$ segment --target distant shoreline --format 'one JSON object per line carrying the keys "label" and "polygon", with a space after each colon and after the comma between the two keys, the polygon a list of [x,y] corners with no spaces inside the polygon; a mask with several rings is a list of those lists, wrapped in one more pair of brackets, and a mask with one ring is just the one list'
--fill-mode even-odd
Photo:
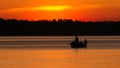
{"label": "distant shoreline", "polygon": [[8,19],[9,20],[1,19],[0,17],[0,36],[77,36],[75,35],[80,36],[87,36],[85,35],[92,36],[98,36],[96,35],[101,36],[117,36],[115,35],[119,36],[120,34],[120,21],[114,22],[116,21],[101,21],[91,22],[93,21],[88,22],[76,21],[78,20],[74,21],[72,19],[66,20],[67,19],[51,20],[52,21],[46,20],[32,21],[24,20]]}
{"label": "distant shoreline", "polygon": [[49,34],[51,35],[46,34],[48,35],[31,35],[27,34],[29,35],[0,35],[1,36],[120,36],[120,34],[113,34],[115,35],[110,34],[106,34],[102,35],[104,34],[100,35],[99,34],[93,35],[83,35],[79,34],[75,35],[58,35],[60,34],[56,35],[52,34],[54,35]]}

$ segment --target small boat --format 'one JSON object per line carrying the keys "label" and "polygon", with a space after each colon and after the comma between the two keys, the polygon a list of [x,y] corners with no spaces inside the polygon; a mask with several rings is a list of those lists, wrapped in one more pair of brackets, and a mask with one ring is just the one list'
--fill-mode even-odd
{"label": "small boat", "polygon": [[87,40],[86,39],[83,41],[79,41],[78,37],[76,37],[76,39],[72,42],[70,44],[72,49],[73,48],[87,48]]}

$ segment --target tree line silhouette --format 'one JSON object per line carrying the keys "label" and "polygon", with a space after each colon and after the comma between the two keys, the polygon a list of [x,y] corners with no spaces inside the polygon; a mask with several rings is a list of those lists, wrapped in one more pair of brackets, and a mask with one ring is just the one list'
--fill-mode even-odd
{"label": "tree line silhouette", "polygon": [[6,19],[0,18],[0,36],[44,36],[42,35],[49,36],[64,35],[120,35],[120,21],[98,21],[94,22],[90,21],[88,22],[75,20],[74,22],[72,19],[62,19],[54,20],[56,19],[50,20],[46,20],[32,21],[24,20],[10,19]]}

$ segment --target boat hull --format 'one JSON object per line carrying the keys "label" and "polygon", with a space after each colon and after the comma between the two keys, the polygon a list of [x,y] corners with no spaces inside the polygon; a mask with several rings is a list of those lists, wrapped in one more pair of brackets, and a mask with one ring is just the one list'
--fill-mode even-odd
{"label": "boat hull", "polygon": [[80,42],[76,43],[77,42],[72,42],[71,44],[70,42],[71,48],[87,48],[87,44],[85,43]]}

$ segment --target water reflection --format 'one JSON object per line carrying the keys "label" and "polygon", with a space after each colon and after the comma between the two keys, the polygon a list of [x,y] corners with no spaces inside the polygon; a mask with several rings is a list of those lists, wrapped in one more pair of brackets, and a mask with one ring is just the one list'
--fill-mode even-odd
{"label": "water reflection", "polygon": [[[72,36],[66,36],[62,37],[0,37],[0,67],[3,68],[120,68],[120,36],[110,36],[112,37],[105,36],[101,37],[97,36],[98,37],[84,36],[79,38],[83,38],[81,39],[87,38],[88,40],[88,48],[78,49],[71,49],[69,43],[75,38]],[[14,48],[3,48],[6,47],[12,47],[13,46]],[[35,48],[38,47],[39,45],[39,48]],[[15,46],[17,47],[16,49]],[[28,47],[29,45],[29,49]]]}
{"label": "water reflection", "polygon": [[[4,36],[0,37],[0,48],[70,48],[70,42],[72,42],[74,38],[74,36]],[[88,41],[88,47],[86,48],[96,48],[94,49],[99,48],[120,48],[120,36],[77,36],[81,39],[79,40],[84,40],[86,38]]]}
{"label": "water reflection", "polygon": [[54,49],[38,50],[25,50],[27,49],[19,50],[15,50],[11,49],[13,50],[0,50],[0,67],[3,68],[62,68],[60,67],[65,68],[94,68],[98,67],[99,68],[107,68],[105,67],[114,68],[119,68],[120,66],[120,53],[119,55],[120,50],[118,49],[79,49],[81,50],[77,49],[59,49],[61,50]]}

